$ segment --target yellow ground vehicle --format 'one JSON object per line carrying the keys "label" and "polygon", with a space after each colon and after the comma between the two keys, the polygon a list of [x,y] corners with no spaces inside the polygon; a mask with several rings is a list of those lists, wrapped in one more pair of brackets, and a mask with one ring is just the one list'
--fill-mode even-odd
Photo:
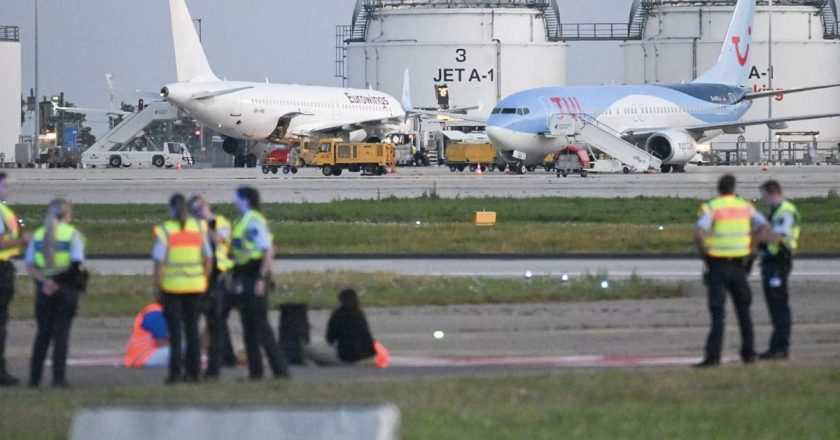
{"label": "yellow ground vehicle", "polygon": [[460,142],[450,144],[446,147],[445,154],[445,163],[452,172],[459,171],[464,171],[468,166],[471,171],[475,171],[481,165],[482,171],[493,169],[494,165],[499,167],[500,171],[504,169],[504,164],[500,165],[496,163],[497,153],[495,146],[489,143],[467,143]]}
{"label": "yellow ground vehicle", "polygon": [[345,168],[351,172],[362,172],[368,175],[384,175],[388,168],[396,168],[396,149],[393,144],[377,143],[346,143],[339,139],[321,139],[318,144],[318,148],[313,158],[313,165],[320,167],[325,176],[339,176]]}

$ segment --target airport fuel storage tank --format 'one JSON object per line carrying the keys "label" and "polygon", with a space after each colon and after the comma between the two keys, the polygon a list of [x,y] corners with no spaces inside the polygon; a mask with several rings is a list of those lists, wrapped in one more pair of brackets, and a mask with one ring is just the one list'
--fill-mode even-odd
{"label": "airport fuel storage tank", "polygon": [[0,157],[0,162],[14,162],[15,146],[18,142],[21,131],[21,51],[19,40],[19,28],[15,26],[0,26]]}
{"label": "airport fuel storage tank", "polygon": [[[624,43],[625,79],[626,83],[673,83],[690,82],[712,65],[717,59],[737,0],[641,0],[640,6],[647,11],[641,40]],[[772,57],[775,74],[772,83],[773,89],[780,89],[840,83],[840,35],[838,31],[837,6],[834,0],[774,0],[771,13],[767,0],[759,0],[753,30],[753,43],[749,49],[752,68],[748,86],[757,91],[768,88],[768,35],[770,18],[772,14]],[[837,112],[840,101],[840,88],[835,88],[786,96],[773,102],[773,117]],[[788,131],[806,132],[819,131],[819,141],[840,142],[840,122],[836,118],[789,123]],[[744,119],[759,119],[768,117],[768,99],[756,100]],[[766,141],[769,133],[766,126],[749,127],[744,135],[746,141]],[[737,136],[730,135],[716,138],[713,142],[736,142]]]}
{"label": "airport fuel storage tank", "polygon": [[[410,68],[413,106],[420,108],[436,108],[448,98],[448,107],[481,107],[472,113],[488,114],[499,99],[514,92],[538,86],[561,85],[565,83],[566,44],[548,38],[559,24],[559,11],[555,0],[358,0],[351,25],[338,28],[338,76],[343,77],[347,86],[361,88],[371,87],[399,97],[402,93],[403,71]],[[435,92],[446,85],[445,98]]]}

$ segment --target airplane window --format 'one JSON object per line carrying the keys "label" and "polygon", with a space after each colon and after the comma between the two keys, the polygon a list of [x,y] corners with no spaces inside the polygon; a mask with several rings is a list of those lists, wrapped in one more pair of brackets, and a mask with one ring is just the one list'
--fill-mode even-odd
{"label": "airplane window", "polygon": [[514,108],[503,108],[501,112],[503,114],[516,114],[516,109]]}
{"label": "airplane window", "polygon": [[500,114],[502,109],[497,107],[492,110],[491,114]]}

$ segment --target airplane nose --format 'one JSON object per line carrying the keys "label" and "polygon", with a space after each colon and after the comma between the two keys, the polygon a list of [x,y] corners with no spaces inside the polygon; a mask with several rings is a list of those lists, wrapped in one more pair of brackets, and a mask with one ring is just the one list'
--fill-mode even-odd
{"label": "airplane nose", "polygon": [[513,140],[514,134],[511,130],[497,126],[488,126],[486,128],[487,134],[493,144],[504,149],[514,149]]}

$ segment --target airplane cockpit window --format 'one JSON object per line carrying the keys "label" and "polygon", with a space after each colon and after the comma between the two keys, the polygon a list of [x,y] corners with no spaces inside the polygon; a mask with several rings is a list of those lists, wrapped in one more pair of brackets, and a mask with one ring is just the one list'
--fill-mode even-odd
{"label": "airplane cockpit window", "polygon": [[497,107],[493,109],[491,114],[500,114],[502,109]]}
{"label": "airplane cockpit window", "polygon": [[517,114],[517,109],[515,108],[503,108],[501,112],[503,114]]}
{"label": "airplane cockpit window", "polygon": [[518,108],[517,110],[517,114],[522,116],[527,115],[531,112],[530,111],[528,108]]}

